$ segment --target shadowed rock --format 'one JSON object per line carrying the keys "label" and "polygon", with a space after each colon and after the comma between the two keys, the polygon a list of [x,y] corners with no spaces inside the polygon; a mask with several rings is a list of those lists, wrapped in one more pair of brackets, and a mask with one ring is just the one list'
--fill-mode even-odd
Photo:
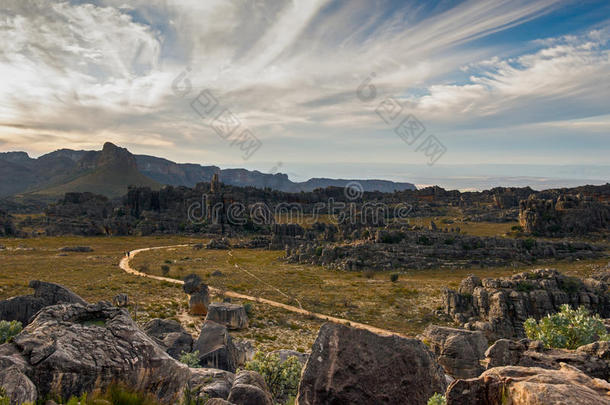
{"label": "shadowed rock", "polygon": [[434,356],[421,341],[395,336],[383,336],[367,331],[336,324],[326,323],[321,328],[305,367],[299,387],[297,401],[301,405],[334,404],[388,404],[407,403],[416,405],[425,404],[435,392],[444,392],[446,386],[445,375],[442,368],[435,360]]}
{"label": "shadowed rock", "polygon": [[193,346],[193,351],[199,351],[199,361],[201,366],[235,372],[236,368],[237,351],[225,326],[218,324],[212,321],[206,320],[203,324],[200,335],[198,339]]}
{"label": "shadowed rock", "polygon": [[29,323],[30,319],[39,311],[45,307],[61,303],[78,303],[84,305],[88,304],[83,299],[65,287],[54,283],[33,280],[29,282],[29,287],[34,289],[34,294],[30,295],[20,296],[0,301],[0,320],[15,320],[20,322],[25,326]]}
{"label": "shadowed rock", "polygon": [[228,398],[228,402],[238,405],[273,405],[273,401],[266,384],[265,381],[261,375],[253,371],[243,370],[238,373],[236,377]]}
{"label": "shadowed rock", "polygon": [[248,318],[244,306],[242,305],[227,303],[213,303],[209,305],[206,320],[210,320],[223,325],[232,330],[236,330],[243,329],[248,327]]}
{"label": "shadowed rock", "polygon": [[194,392],[198,392],[201,399],[206,398],[220,398],[224,400],[228,398],[231,388],[235,379],[235,375],[230,372],[222,370],[205,368],[199,368],[195,369],[191,369],[192,374],[188,384],[190,389]]}
{"label": "shadowed rock", "polygon": [[146,324],[143,328],[147,335],[151,337],[172,357],[178,360],[183,352],[189,353],[192,350],[193,340],[192,336],[176,321],[172,320],[158,319],[153,319]]}
{"label": "shadowed rock", "polygon": [[425,342],[438,357],[438,361],[448,374],[455,378],[471,378],[479,376],[484,370],[480,363],[484,357],[488,344],[482,332],[430,325],[425,330],[419,338]]}

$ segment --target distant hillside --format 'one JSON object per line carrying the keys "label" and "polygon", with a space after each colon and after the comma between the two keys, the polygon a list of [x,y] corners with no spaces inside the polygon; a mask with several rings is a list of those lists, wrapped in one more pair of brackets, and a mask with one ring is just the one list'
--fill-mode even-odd
{"label": "distant hillside", "polygon": [[350,181],[358,181],[362,186],[364,191],[375,191],[390,192],[416,189],[413,184],[378,180],[353,180],[316,178],[303,182],[292,182],[285,173],[270,174],[242,169],[221,169],[216,166],[205,166],[197,164],[179,164],[166,159],[145,155],[133,155],[126,149],[118,147],[110,143],[106,143],[101,151],[93,151],[61,149],[42,156],[37,159],[32,159],[24,152],[12,152],[0,153],[0,198],[22,194],[49,198],[62,195],[66,192],[75,191],[81,192],[90,191],[110,197],[116,197],[125,194],[129,185],[146,186],[157,189],[162,185],[184,186],[192,187],[201,182],[210,182],[213,174],[218,173],[221,181],[225,184],[244,187],[269,188],[286,192],[310,191],[331,186],[343,187]]}

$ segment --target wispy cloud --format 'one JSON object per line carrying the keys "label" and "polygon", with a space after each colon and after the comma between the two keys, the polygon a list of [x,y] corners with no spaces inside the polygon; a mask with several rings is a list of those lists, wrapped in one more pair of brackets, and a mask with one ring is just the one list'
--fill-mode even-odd
{"label": "wispy cloud", "polygon": [[[0,8],[0,76],[10,79],[0,82],[0,141],[3,149],[24,149],[34,152],[47,151],[50,146],[98,147],[106,138],[147,153],[159,146],[167,147],[168,156],[183,156],[203,162],[240,162],[238,157],[192,114],[187,101],[173,95],[171,81],[189,65],[194,89],[210,88],[265,144],[259,159],[272,161],[293,146],[319,159],[324,155],[330,162],[341,150],[328,150],[323,143],[331,136],[335,144],[354,142],[361,146],[360,151],[348,148],[355,161],[389,141],[372,105],[365,105],[354,96],[356,88],[369,73],[376,72],[376,85],[381,95],[393,95],[434,130],[451,137],[453,128],[460,131],[558,121],[608,114],[609,76],[608,30],[603,27],[563,36],[533,38],[526,44],[510,42],[492,47],[476,41],[543,16],[567,5],[561,0],[506,0],[427,3],[355,0],[268,1],[252,0],[136,0],[127,5],[122,1],[108,0],[59,2],[7,0]],[[589,125],[571,125],[573,131],[600,131]],[[401,154],[392,146],[387,158],[400,162]]]}

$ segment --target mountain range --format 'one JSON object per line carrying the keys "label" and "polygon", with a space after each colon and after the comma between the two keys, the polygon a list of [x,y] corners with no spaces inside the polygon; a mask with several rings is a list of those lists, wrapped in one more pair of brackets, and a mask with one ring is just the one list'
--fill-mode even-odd
{"label": "mountain range", "polygon": [[216,172],[221,182],[232,185],[274,189],[287,192],[311,191],[315,189],[333,186],[344,187],[351,181],[357,181],[362,187],[363,191],[393,192],[416,188],[413,184],[379,180],[355,180],[320,178],[313,178],[304,182],[292,182],[285,173],[270,174],[242,169],[221,169],[216,166],[205,166],[197,164],[182,164],[158,157],[132,154],[127,150],[106,141],[101,151],[93,151],[61,149],[33,159],[25,152],[0,152],[0,197],[5,197],[23,194],[49,198],[60,196],[67,192],[92,192],[105,195],[112,198],[124,195],[129,185],[146,186],[157,189],[165,185],[192,187],[199,182],[209,182]]}

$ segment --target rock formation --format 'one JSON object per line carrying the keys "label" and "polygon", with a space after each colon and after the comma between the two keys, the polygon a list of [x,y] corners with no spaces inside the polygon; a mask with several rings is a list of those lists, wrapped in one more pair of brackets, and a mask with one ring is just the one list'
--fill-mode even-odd
{"label": "rock formation", "polygon": [[428,345],[438,358],[439,363],[449,375],[457,379],[462,379],[478,377],[484,370],[480,363],[484,356],[488,346],[487,340],[482,332],[430,325],[424,331],[418,338]]}
{"label": "rock formation", "polygon": [[86,302],[80,297],[65,287],[58,284],[35,280],[29,282],[29,287],[34,289],[34,294],[31,295],[19,296],[0,301],[0,320],[6,320],[10,321],[15,320],[21,322],[23,326],[26,326],[34,315],[43,308],[49,306],[61,303],[78,303],[86,306]]}
{"label": "rock formation", "polygon": [[474,379],[460,380],[453,382],[446,392],[447,405],[542,405],[553,404],[606,405],[610,404],[610,385],[607,381],[591,378],[577,369],[566,364],[561,364],[560,370],[550,370],[534,367],[524,367],[514,366],[494,368],[486,371],[479,377]]}
{"label": "rock formation", "polygon": [[191,335],[177,322],[173,320],[159,319],[153,319],[143,326],[144,332],[155,340],[169,355],[175,359],[179,359],[183,352],[188,353],[192,351],[193,339]]}
{"label": "rock formation", "polygon": [[244,306],[230,303],[213,303],[209,305],[206,319],[223,325],[232,330],[236,330],[243,329],[248,327],[248,318]]}
{"label": "rock formation", "polygon": [[273,405],[273,400],[270,394],[264,379],[257,373],[253,371],[243,370],[236,375],[234,382],[227,399],[229,403],[232,403],[238,405]]}
{"label": "rock formation", "polygon": [[37,388],[39,399],[54,393],[66,398],[99,389],[104,389],[115,381],[120,381],[134,388],[152,393],[165,402],[171,402],[177,399],[190,375],[189,368],[177,362],[164,352],[156,343],[137,327],[126,311],[103,303],[89,305],[75,304],[62,304],[48,307],[39,312],[29,325],[11,343],[0,346],[0,353],[10,353],[0,357],[4,363],[11,363],[32,381]]}
{"label": "rock formation", "polygon": [[407,400],[413,405],[426,404],[428,399],[436,392],[444,392],[446,385],[444,372],[434,356],[421,341],[393,336],[383,336],[367,331],[336,324],[326,323],[321,328],[305,367],[299,387],[297,401],[301,405],[328,404],[396,404]]}
{"label": "rock formation", "polygon": [[530,317],[538,319],[548,314],[558,312],[562,304],[569,304],[574,307],[583,306],[605,318],[610,317],[610,295],[606,284],[597,280],[589,279],[582,280],[566,276],[555,270],[540,269],[530,272],[519,273],[508,278],[481,280],[473,275],[462,281],[458,291],[446,289],[444,295],[446,313],[467,329],[483,331],[489,339],[525,337],[523,322]]}
{"label": "rock formation", "polygon": [[234,345],[226,327],[206,319],[203,324],[200,335],[193,347],[193,351],[199,351],[199,362],[201,366],[235,372],[237,365],[237,350]]}
{"label": "rock formation", "polygon": [[584,235],[593,232],[610,232],[610,205],[595,200],[580,194],[574,195],[563,194],[555,199],[545,200],[532,195],[526,200],[521,201],[520,206],[519,221],[525,232],[537,235],[546,236]]}
{"label": "rock formation", "polygon": [[191,274],[185,278],[183,288],[184,292],[190,295],[189,304],[189,311],[191,315],[205,316],[208,310],[208,306],[210,302],[209,290],[207,285],[203,284],[201,278],[195,274]]}

